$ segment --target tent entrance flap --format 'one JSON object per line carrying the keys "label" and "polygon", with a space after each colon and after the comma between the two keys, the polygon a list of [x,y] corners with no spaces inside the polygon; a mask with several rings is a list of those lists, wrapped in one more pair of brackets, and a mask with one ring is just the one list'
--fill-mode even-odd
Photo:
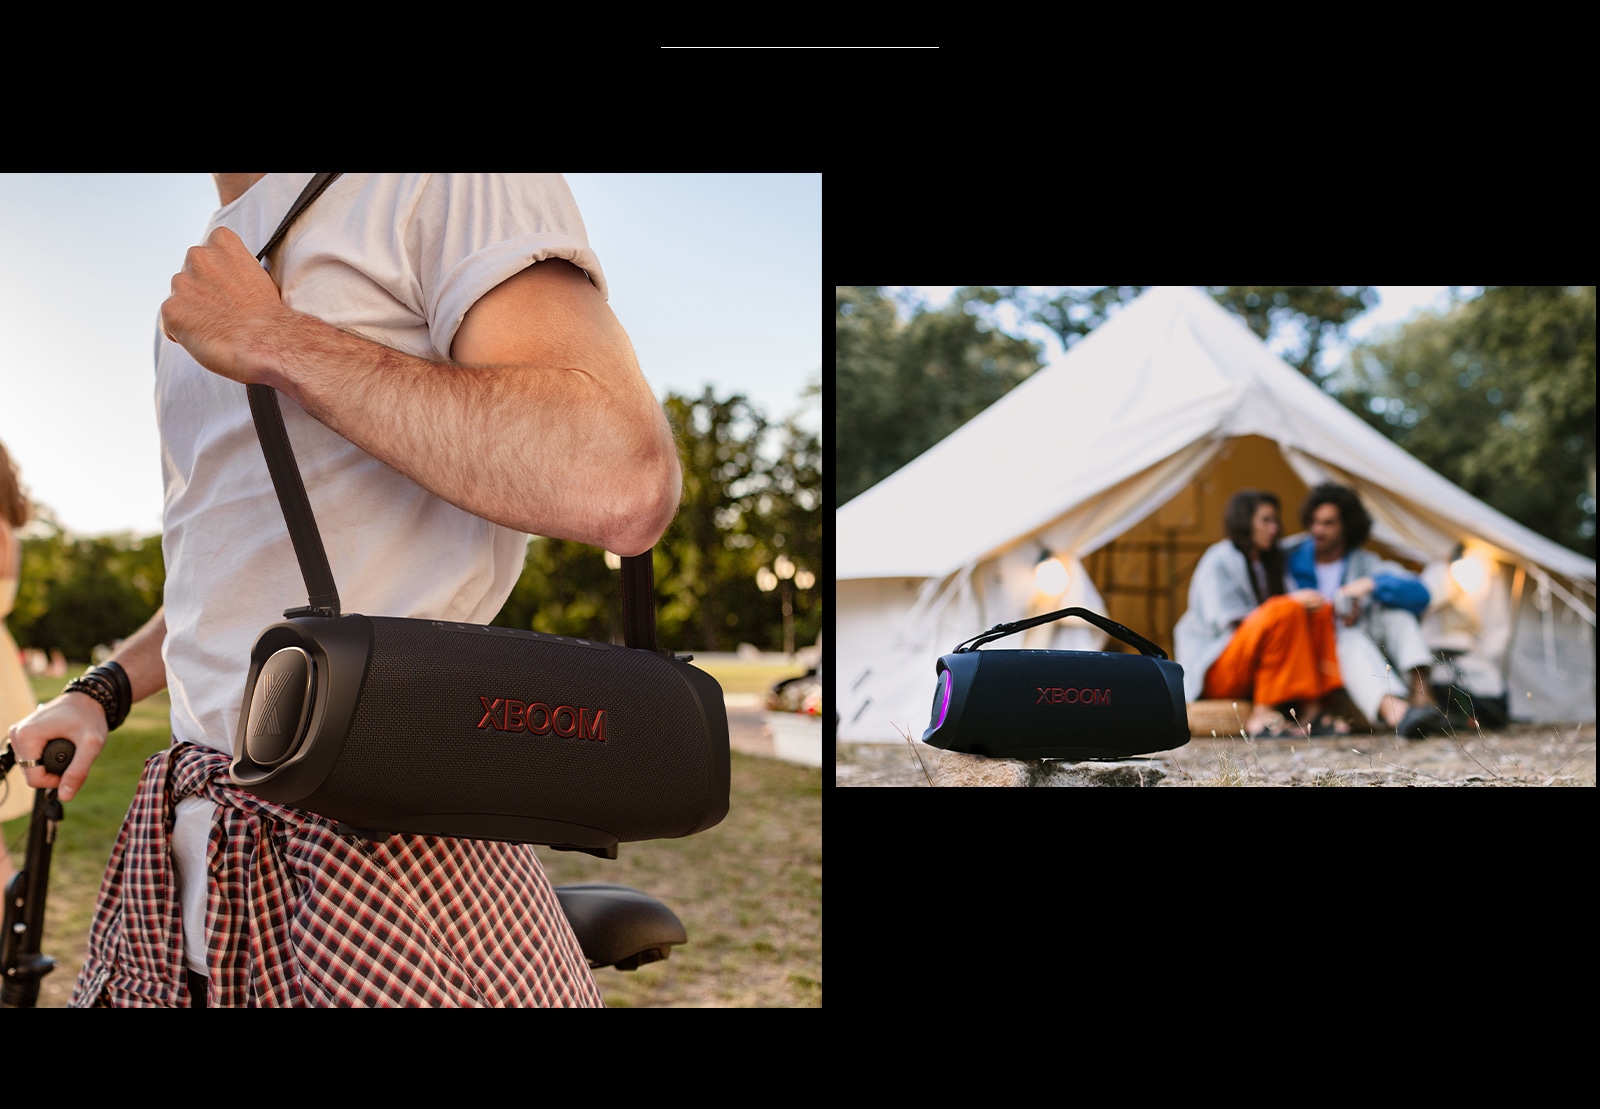
{"label": "tent entrance flap", "polygon": [[1139,631],[1171,653],[1173,649],[1172,629],[1187,607],[1189,582],[1199,558],[1207,548],[1224,537],[1223,516],[1228,500],[1242,489],[1259,489],[1277,494],[1282,508],[1283,535],[1299,531],[1298,510],[1308,491],[1273,441],[1257,436],[1244,436],[1222,442],[1209,464],[1165,501],[1110,543],[1083,559],[1087,572],[1105,600],[1106,615]]}

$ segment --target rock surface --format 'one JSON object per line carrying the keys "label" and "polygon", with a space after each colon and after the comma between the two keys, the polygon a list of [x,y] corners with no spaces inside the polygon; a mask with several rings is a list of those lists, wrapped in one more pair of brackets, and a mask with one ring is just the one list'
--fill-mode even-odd
{"label": "rock surface", "polygon": [[1095,784],[1182,786],[1375,786],[1403,787],[1592,786],[1596,784],[1596,726],[1515,725],[1501,732],[1461,734],[1409,742],[1390,734],[1247,741],[1237,735],[1195,738],[1181,748],[1122,763],[1015,762],[954,755],[919,743],[836,745],[835,785],[925,787],[934,784],[1085,784],[1082,777],[1109,779]]}
{"label": "rock surface", "polygon": [[1165,772],[1152,761],[1132,760],[1109,762],[1071,762],[1060,760],[1022,760],[996,759],[941,750],[916,743],[915,752],[927,770],[932,785],[940,787],[971,786],[1000,786],[1023,787],[1048,786],[1155,786],[1165,777]]}

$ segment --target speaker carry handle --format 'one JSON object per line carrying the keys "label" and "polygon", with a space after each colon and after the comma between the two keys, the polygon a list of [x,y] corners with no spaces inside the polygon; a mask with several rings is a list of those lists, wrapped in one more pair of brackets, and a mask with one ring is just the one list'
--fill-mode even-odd
{"label": "speaker carry handle", "polygon": [[1160,647],[1117,622],[1086,609],[1074,607],[1009,623],[1002,623],[958,645],[952,653],[963,653],[975,650],[983,644],[1061,618],[1073,616],[1083,619],[1120,641],[1136,648],[1144,655],[1167,659],[1167,654]]}

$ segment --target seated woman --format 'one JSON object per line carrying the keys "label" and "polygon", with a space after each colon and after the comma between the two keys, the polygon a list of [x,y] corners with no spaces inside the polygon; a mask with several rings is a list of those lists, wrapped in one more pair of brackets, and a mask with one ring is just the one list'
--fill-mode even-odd
{"label": "seated woman", "polygon": [[1254,706],[1243,728],[1251,736],[1278,737],[1302,734],[1281,713],[1293,707],[1297,721],[1313,734],[1346,734],[1349,725],[1323,713],[1323,700],[1342,687],[1336,646],[1333,608],[1316,590],[1302,589],[1285,595],[1284,556],[1277,543],[1280,530],[1278,498],[1273,493],[1247,490],[1234,494],[1225,511],[1226,538],[1203,553],[1191,580],[1188,609],[1175,628],[1175,658],[1184,668],[1186,699],[1250,699]]}

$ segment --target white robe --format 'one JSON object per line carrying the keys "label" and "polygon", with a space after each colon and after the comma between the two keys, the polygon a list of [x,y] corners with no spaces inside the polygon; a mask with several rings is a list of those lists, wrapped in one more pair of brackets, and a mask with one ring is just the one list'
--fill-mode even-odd
{"label": "white robe", "polygon": [[1251,582],[1251,569],[1246,557],[1229,539],[1210,546],[1202,556],[1191,579],[1188,608],[1173,630],[1175,659],[1183,668],[1186,701],[1193,702],[1200,699],[1207,671],[1223,652],[1240,623],[1258,604]]}

